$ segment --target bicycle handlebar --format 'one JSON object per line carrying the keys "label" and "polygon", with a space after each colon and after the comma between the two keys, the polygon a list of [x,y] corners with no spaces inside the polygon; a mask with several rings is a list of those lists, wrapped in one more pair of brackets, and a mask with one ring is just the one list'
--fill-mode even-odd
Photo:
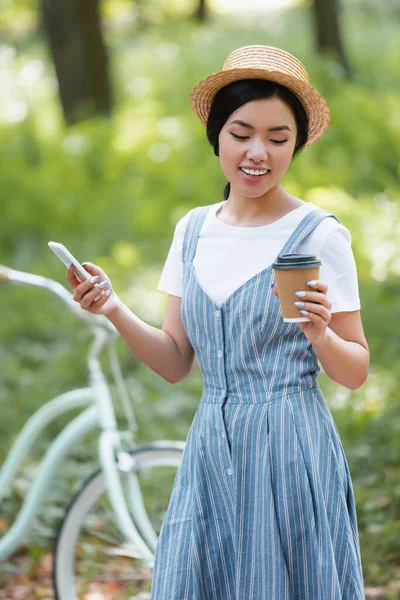
{"label": "bicycle handlebar", "polygon": [[0,265],[0,280],[7,280],[9,279],[9,275],[11,271],[11,269],[3,265]]}
{"label": "bicycle handlebar", "polygon": [[92,326],[104,329],[109,333],[112,332],[119,335],[113,324],[103,316],[90,313],[81,308],[72,298],[72,295],[63,285],[56,281],[45,277],[12,269],[0,264],[0,281],[9,281],[42,288],[47,289],[59,297],[73,314],[78,318],[86,322]]}

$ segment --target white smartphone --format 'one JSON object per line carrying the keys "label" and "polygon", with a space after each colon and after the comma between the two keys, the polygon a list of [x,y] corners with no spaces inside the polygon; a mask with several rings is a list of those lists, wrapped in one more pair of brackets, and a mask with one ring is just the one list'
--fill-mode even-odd
{"label": "white smartphone", "polygon": [[81,281],[83,281],[91,278],[91,276],[77,260],[67,249],[64,245],[56,242],[51,241],[47,243],[51,249],[64,264],[68,267],[69,262],[70,263],[74,264],[75,272]]}

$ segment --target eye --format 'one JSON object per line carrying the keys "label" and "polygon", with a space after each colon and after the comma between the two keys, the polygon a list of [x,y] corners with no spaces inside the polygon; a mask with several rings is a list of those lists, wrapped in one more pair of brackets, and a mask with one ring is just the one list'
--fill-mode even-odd
{"label": "eye", "polygon": [[248,136],[240,136],[233,133],[230,134],[236,139],[241,140],[248,139]]}
{"label": "eye", "polygon": [[271,139],[270,141],[278,145],[280,145],[285,143],[289,140],[273,140]]}

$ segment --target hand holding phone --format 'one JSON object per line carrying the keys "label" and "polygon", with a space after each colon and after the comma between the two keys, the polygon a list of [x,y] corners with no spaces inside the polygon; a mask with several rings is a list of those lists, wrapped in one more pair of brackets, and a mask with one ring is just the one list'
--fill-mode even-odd
{"label": "hand holding phone", "polygon": [[77,260],[68,250],[64,245],[56,242],[51,241],[47,243],[51,249],[64,264],[68,267],[69,263],[72,263],[75,269],[75,273],[82,282],[91,278],[91,276]]}
{"label": "hand holding phone", "polygon": [[[88,267],[91,272],[86,271],[73,255],[62,244],[50,241],[48,245],[57,256],[67,267],[71,262],[74,267],[74,274],[71,270],[67,272],[67,279],[70,286],[74,293],[74,300],[80,304],[82,308],[94,314],[105,315],[109,315],[116,307],[120,305],[120,301],[113,291],[110,280],[100,268],[88,262]],[[83,282],[90,280],[94,276],[94,281],[89,285]],[[77,279],[81,281],[78,285]],[[78,289],[80,291],[77,296]]]}

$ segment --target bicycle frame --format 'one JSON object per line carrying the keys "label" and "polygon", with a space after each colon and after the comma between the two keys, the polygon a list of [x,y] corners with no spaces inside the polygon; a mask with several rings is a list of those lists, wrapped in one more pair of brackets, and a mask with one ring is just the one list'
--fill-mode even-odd
{"label": "bicycle frame", "polygon": [[[49,482],[71,447],[96,427],[101,429],[98,448],[100,464],[103,471],[108,495],[116,517],[117,524],[123,536],[130,540],[148,561],[152,563],[157,538],[145,508],[136,475],[132,470],[134,463],[133,459],[128,469],[123,469],[129,471],[128,502],[120,480],[119,472],[121,468],[118,459],[130,456],[121,451],[121,442],[126,433],[118,430],[112,399],[107,381],[103,374],[98,356],[106,344],[116,337],[116,329],[106,320],[87,313],[76,306],[67,290],[57,282],[41,277],[8,269],[0,266],[0,279],[46,288],[58,295],[73,313],[83,320],[90,323],[95,339],[89,353],[89,387],[70,391],[47,402],[28,420],[13,445],[0,473],[0,498],[4,495],[5,491],[31,446],[47,425],[60,415],[72,409],[88,406],[83,412],[72,420],[58,435],[48,448],[42,460],[36,477],[13,524],[0,541],[0,560],[9,557],[25,539],[42,501]],[[137,517],[137,524],[148,543],[144,541],[132,519],[130,511]]]}
{"label": "bicycle frame", "polygon": [[[42,460],[40,467],[14,523],[0,541],[0,561],[10,556],[26,538],[33,520],[37,513],[50,481],[69,449],[87,433],[99,426],[96,406],[91,406],[82,413],[66,426],[53,441]],[[88,404],[93,401],[93,391],[89,388],[66,393],[48,402],[31,417],[21,431],[10,452],[0,472],[0,499],[4,494],[6,489],[31,446],[48,424],[60,415],[68,411]]]}

